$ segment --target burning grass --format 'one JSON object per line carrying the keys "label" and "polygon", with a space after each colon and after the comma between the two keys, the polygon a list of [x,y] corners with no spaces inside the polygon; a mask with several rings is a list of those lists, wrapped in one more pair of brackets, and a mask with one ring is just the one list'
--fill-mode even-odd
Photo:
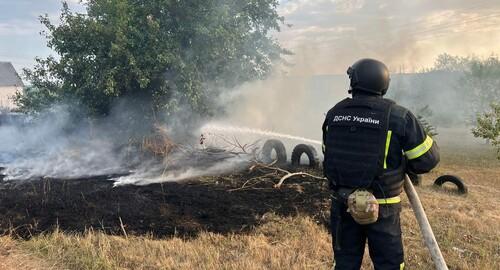
{"label": "burning grass", "polygon": [[[8,236],[2,241],[9,241],[25,254],[36,254],[34,259],[61,269],[330,269],[332,265],[328,218],[329,193],[325,182],[310,178],[290,178],[279,189],[273,188],[282,175],[255,171],[240,174],[200,178],[189,182],[156,184],[142,187],[128,186],[112,188],[112,183],[101,180],[61,181],[50,181],[0,188],[1,228]],[[424,177],[423,185],[417,188],[436,236],[450,269],[498,269],[500,265],[500,163],[489,157],[491,153],[476,149],[474,161],[459,157],[468,155],[466,150],[453,151],[453,155],[444,154],[443,164],[432,173]],[[421,238],[419,229],[406,197],[403,196],[402,220],[407,264],[412,269],[432,269],[432,263]],[[470,187],[468,196],[456,195],[450,188],[436,189],[431,184],[437,176],[445,173],[460,175]],[[362,269],[371,269],[367,254]],[[29,240],[12,240],[21,237]]]}

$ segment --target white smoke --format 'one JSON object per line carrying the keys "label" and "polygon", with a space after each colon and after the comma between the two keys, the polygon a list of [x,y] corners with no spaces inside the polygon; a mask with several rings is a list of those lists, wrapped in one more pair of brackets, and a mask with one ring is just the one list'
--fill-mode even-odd
{"label": "white smoke", "polygon": [[[183,180],[202,176],[222,174],[241,170],[247,167],[253,157],[253,153],[235,152],[223,150],[229,146],[222,142],[203,145],[211,149],[204,149],[200,146],[194,146],[185,145],[167,156],[163,161],[161,157],[151,157],[146,153],[127,143],[127,136],[119,134],[117,119],[112,116],[98,124],[75,122],[72,117],[67,106],[56,106],[49,111],[37,116],[36,119],[26,119],[9,124],[0,124],[0,167],[6,168],[0,174],[5,175],[4,180],[12,181],[21,180],[35,180],[44,178],[65,179],[85,179],[100,176],[109,176],[111,180],[115,181],[115,185],[145,185],[163,182]],[[115,175],[124,175],[119,178]]]}
{"label": "white smoke", "polygon": [[58,106],[34,119],[30,119],[8,125],[0,125],[0,154],[0,167],[6,168],[2,173],[8,176],[4,180],[21,179],[33,179],[42,177],[59,178],[76,178],[97,175],[113,174],[123,171],[122,161],[120,155],[115,155],[114,144],[111,138],[101,137],[91,138],[90,130],[86,130],[82,127],[75,126],[68,112],[68,108],[64,106]]}
{"label": "white smoke", "polygon": [[252,160],[252,155],[243,154],[241,155],[235,155],[229,158],[219,161],[212,162],[208,161],[204,164],[183,165],[183,166],[177,169],[170,170],[167,165],[161,166],[157,165],[153,167],[143,166],[138,170],[133,172],[133,174],[115,179],[115,186],[130,185],[147,185],[157,183],[171,182],[191,179],[204,176],[211,176],[230,173],[233,172],[238,172],[248,167],[248,166]]}
{"label": "white smoke", "polygon": [[205,140],[203,145],[204,149],[195,150],[191,149],[187,152],[179,152],[167,157],[166,163],[144,165],[130,175],[121,177],[115,179],[115,186],[127,185],[131,184],[136,185],[145,185],[164,182],[179,181],[205,176],[211,176],[239,172],[249,167],[252,162],[259,158],[258,150],[265,140],[273,138],[279,138],[290,148],[299,143],[309,143],[317,146],[321,145],[321,141],[309,139],[303,137],[252,128],[231,126],[213,122],[210,122],[201,127],[199,133],[204,135]]}

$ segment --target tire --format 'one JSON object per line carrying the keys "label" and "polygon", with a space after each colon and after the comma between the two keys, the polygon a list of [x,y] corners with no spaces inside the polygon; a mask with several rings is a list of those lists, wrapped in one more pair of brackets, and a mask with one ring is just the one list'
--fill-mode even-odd
{"label": "tire", "polygon": [[262,148],[262,161],[266,163],[271,163],[275,161],[275,159],[272,158],[271,154],[273,149],[274,149],[276,153],[276,164],[285,164],[287,161],[287,156],[286,149],[284,145],[281,141],[274,139],[270,139],[265,142]]}
{"label": "tire", "polygon": [[468,190],[462,179],[456,176],[450,175],[443,175],[439,177],[434,181],[434,185],[437,186],[441,187],[444,183],[449,182],[454,184],[457,186],[457,190],[459,194],[467,194],[468,192]]}
{"label": "tire", "polygon": [[318,166],[319,162],[315,148],[312,145],[300,144],[293,149],[291,157],[291,161],[293,166],[300,166],[300,159],[303,154],[306,154],[309,160],[309,164],[308,167],[315,168]]}
{"label": "tire", "polygon": [[422,176],[417,174],[409,173],[408,174],[408,175],[411,181],[414,186],[418,186],[420,185],[422,180]]}

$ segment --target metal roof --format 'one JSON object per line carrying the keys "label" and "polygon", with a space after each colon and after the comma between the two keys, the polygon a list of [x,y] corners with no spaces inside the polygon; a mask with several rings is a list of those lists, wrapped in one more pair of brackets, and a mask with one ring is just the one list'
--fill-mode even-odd
{"label": "metal roof", "polygon": [[24,85],[20,77],[13,66],[12,63],[8,62],[0,62],[0,87],[3,86],[24,86]]}

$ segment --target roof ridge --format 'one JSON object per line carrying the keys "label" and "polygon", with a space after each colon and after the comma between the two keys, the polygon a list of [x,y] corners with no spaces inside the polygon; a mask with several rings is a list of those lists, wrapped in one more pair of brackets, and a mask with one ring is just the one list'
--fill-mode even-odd
{"label": "roof ridge", "polygon": [[11,62],[0,61],[0,86],[19,86],[23,87],[24,85],[20,76],[19,75]]}

